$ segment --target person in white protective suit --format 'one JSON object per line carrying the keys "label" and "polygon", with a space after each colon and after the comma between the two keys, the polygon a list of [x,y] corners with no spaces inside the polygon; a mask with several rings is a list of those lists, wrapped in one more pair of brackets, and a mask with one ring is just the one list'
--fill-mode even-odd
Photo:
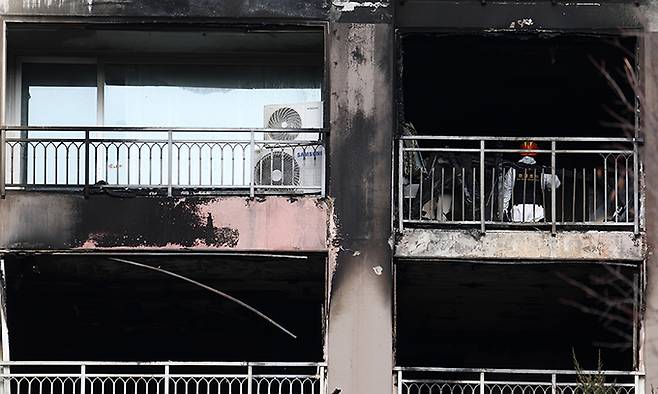
{"label": "person in white protective suit", "polygon": [[559,188],[561,184],[556,174],[553,180],[550,171],[544,171],[534,158],[538,145],[532,141],[525,141],[520,147],[526,151],[520,153],[523,157],[510,168],[505,174],[503,188],[503,206],[512,222],[538,222],[544,220],[545,216],[544,204],[546,200],[545,190],[554,187]]}

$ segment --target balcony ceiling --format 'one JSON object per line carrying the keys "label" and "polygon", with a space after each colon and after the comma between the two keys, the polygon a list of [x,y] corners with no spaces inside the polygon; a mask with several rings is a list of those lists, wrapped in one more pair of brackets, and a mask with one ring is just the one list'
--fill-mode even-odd
{"label": "balcony ceiling", "polygon": [[160,273],[94,256],[76,256],[13,258],[7,259],[9,327],[12,334],[11,350],[13,359],[174,360],[257,360],[320,361],[322,352],[321,318],[324,286],[324,256],[316,256],[300,259],[230,255],[212,257],[188,255],[184,256],[127,256],[123,258],[169,270],[225,292],[255,307],[298,336],[293,339],[250,311],[222,297],[185,281]]}
{"label": "balcony ceiling", "polygon": [[310,53],[321,54],[323,50],[323,36],[321,31],[314,30],[288,31],[263,30],[247,32],[246,30],[172,30],[168,31],[139,29],[126,30],[87,28],[75,28],[56,26],[50,26],[35,28],[31,26],[11,27],[8,32],[9,49],[19,53],[41,53],[45,52],[72,53],[92,53],[97,52],[106,55],[114,53],[169,54],[208,54],[248,52],[253,53]]}
{"label": "balcony ceiling", "polygon": [[[632,361],[631,344],[603,326],[632,335],[631,317],[612,308],[609,319],[588,312],[595,310],[606,311],[601,299],[628,302],[632,310],[632,267],[607,267],[624,276],[626,280],[616,280],[603,265],[581,263],[541,264],[518,262],[514,264],[481,264],[440,262],[426,263],[405,261],[398,263],[397,278],[398,364],[403,365],[429,365],[447,367],[530,368],[573,369],[572,349],[587,367],[596,368],[597,352],[601,349],[605,369],[630,369]],[[622,298],[619,288],[631,294],[630,299]],[[626,324],[611,320],[618,317],[629,320]],[[598,297],[592,297],[586,289],[593,290]]]}

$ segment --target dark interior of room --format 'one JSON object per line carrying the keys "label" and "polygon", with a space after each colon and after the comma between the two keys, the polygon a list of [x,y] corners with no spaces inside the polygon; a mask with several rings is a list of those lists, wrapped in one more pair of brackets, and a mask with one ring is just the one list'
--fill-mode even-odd
{"label": "dark interior of room", "polygon": [[[638,271],[631,267],[607,267],[585,263],[563,264],[530,264],[502,265],[441,262],[427,263],[406,261],[397,263],[397,320],[396,363],[400,366],[428,366],[452,368],[483,368],[574,369],[573,353],[583,369],[597,369],[599,350],[603,368],[609,370],[633,370],[632,334],[633,330],[633,273]],[[608,308],[604,301],[621,302],[625,309]],[[599,295],[598,300],[587,294],[586,287]],[[608,317],[591,313],[610,309]]]}
{"label": "dark interior of room", "polygon": [[618,126],[620,120],[609,111],[623,118],[625,124],[634,125],[634,113],[625,107],[619,95],[604,76],[603,68],[611,75],[625,96],[634,104],[634,94],[624,73],[624,60],[634,65],[636,39],[627,37],[572,35],[535,35],[519,34],[465,35],[407,34],[401,39],[402,79],[400,94],[403,103],[401,120],[412,122],[419,134],[452,135],[535,136],[632,136],[633,130]]}
{"label": "dark interior of room", "polygon": [[254,313],[220,296],[182,280],[157,272],[109,260],[100,256],[53,256],[11,257],[6,259],[8,324],[11,335],[10,351],[13,360],[202,361],[322,361],[325,256],[313,255],[299,258],[209,256],[131,256],[126,259],[171,271],[225,292],[253,306],[296,335],[294,339]]}

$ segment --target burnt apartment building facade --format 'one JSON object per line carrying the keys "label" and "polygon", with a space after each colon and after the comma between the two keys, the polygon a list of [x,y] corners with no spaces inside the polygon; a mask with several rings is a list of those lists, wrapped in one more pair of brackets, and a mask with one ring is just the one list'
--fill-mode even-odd
{"label": "burnt apartment building facade", "polygon": [[0,267],[2,271],[0,392],[7,393],[209,394],[340,393],[468,394],[573,393],[590,390],[626,394],[648,393],[658,382],[658,288],[653,249],[658,211],[655,156],[658,101],[658,6],[648,2],[606,0],[592,3],[413,0],[396,1],[6,0],[1,3],[0,154]]}

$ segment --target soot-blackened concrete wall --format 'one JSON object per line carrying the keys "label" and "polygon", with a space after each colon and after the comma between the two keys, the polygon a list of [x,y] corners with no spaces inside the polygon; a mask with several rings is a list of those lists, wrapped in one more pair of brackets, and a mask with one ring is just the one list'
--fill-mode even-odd
{"label": "soot-blackened concrete wall", "polygon": [[391,153],[393,137],[392,65],[393,59],[391,26],[386,24],[349,24],[337,23],[330,26],[331,144],[329,195],[334,199],[334,213],[332,223],[333,244],[330,250],[330,284],[328,346],[328,393],[340,388],[342,393],[390,393],[393,361],[392,351],[391,200]]}

